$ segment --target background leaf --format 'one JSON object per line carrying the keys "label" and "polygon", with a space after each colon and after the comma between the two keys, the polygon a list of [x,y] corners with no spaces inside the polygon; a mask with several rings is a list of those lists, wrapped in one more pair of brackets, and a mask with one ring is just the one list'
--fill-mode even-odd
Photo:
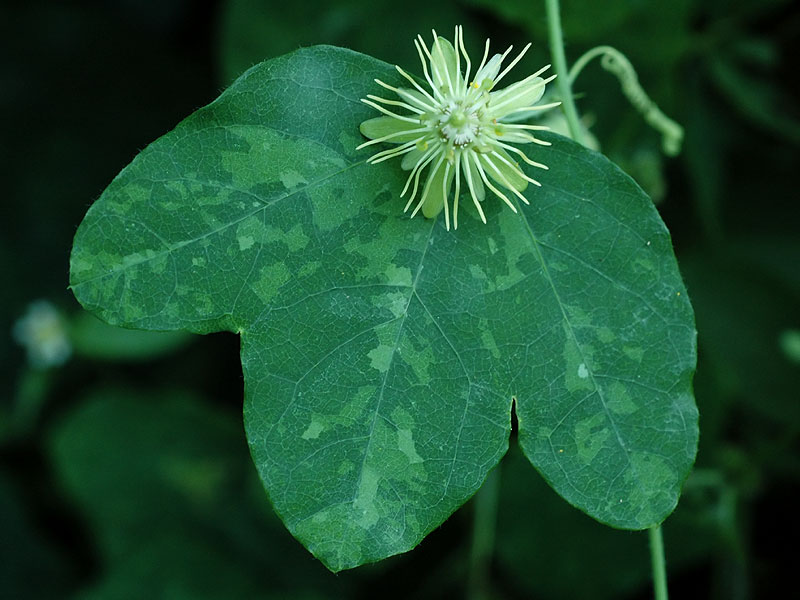
{"label": "background leaf", "polygon": [[14,485],[6,470],[2,469],[0,473],[0,531],[3,535],[0,539],[0,579],[3,595],[21,600],[58,597],[58,590],[71,583],[64,557],[59,555],[58,548],[39,531],[41,525],[31,519],[31,507],[26,505],[24,499]]}
{"label": "background leaf", "polygon": [[[637,532],[623,531],[605,527],[584,515],[570,509],[529,467],[522,453],[512,447],[502,463],[500,505],[498,511],[497,567],[500,572],[498,580],[519,582],[534,598],[578,598],[611,599],[626,598],[651,585],[652,574],[647,547],[647,536]],[[688,486],[677,509],[662,526],[669,550],[670,572],[680,571],[681,567],[707,555],[713,543],[714,532],[706,512],[694,502]]]}
{"label": "background leaf", "polygon": [[[90,526],[102,569],[102,576],[84,586],[75,597],[112,599],[155,597],[187,598],[216,599],[248,597],[285,598],[315,598],[348,596],[347,584],[326,582],[324,570],[290,541],[277,520],[265,510],[261,488],[247,458],[247,451],[235,419],[183,392],[166,389],[153,393],[135,392],[111,387],[92,391],[76,409],[68,412],[48,433],[48,449],[56,474],[56,482]],[[327,588],[331,596],[319,593]]]}
{"label": "background leaf", "polygon": [[[455,0],[443,0],[433,3],[422,0],[408,0],[402,6],[391,0],[371,0],[367,11],[362,0],[340,0],[333,2],[322,0],[307,0],[302,3],[283,4],[278,12],[272,0],[226,0],[223,5],[219,29],[219,69],[225,82],[230,83],[246,70],[261,61],[293,51],[302,46],[325,44],[356,48],[365,53],[380,57],[389,62],[410,67],[419,65],[419,58],[411,42],[417,34],[429,35],[431,27],[450,36],[454,24],[462,24],[468,17]],[[392,35],[387,37],[385,28],[377,24],[391,24]]]}
{"label": "background leaf", "polygon": [[647,196],[609,160],[557,136],[535,157],[551,166],[520,217],[487,201],[487,227],[468,210],[458,232],[446,232],[442,223],[403,217],[397,196],[404,177],[397,165],[367,166],[368,152],[356,152],[358,123],[374,114],[358,100],[373,89],[373,77],[396,81],[392,67],[369,57],[333,47],[314,47],[272,60],[247,71],[225,94],[146,149],[119,175],[88,213],[77,234],[71,264],[72,289],[82,304],[111,323],[147,329],[240,332],[245,383],[245,422],[252,455],[274,506],[292,533],[330,568],[338,571],[410,549],[474,493],[508,447],[512,401],[516,399],[521,445],[533,463],[562,497],[600,521],[635,530],[660,522],[676,505],[680,486],[693,462],[697,438],[696,413],[690,387],[695,361],[693,315],[673,257],[669,235]]}

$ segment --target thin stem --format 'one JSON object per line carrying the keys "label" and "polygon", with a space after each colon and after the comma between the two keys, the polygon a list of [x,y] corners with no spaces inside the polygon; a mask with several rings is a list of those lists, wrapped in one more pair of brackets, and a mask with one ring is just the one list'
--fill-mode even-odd
{"label": "thin stem", "polygon": [[37,425],[39,421],[53,383],[53,369],[43,369],[27,368],[22,374],[18,382],[18,387],[15,404],[9,424],[9,431],[12,435],[23,437],[30,434]]}
{"label": "thin stem", "polygon": [[[564,49],[558,0],[545,0],[545,4],[548,23],[550,49],[557,77],[556,83],[561,99],[571,137],[577,142],[583,144],[584,142],[577,111],[571,89],[571,83],[588,61],[601,52],[592,51],[580,59],[572,73],[568,71]],[[659,525],[649,528],[649,536],[655,600],[668,600],[665,559],[662,533]]]}
{"label": "thin stem", "polygon": [[610,50],[616,52],[616,50],[609,46],[598,46],[589,50],[576,60],[570,68],[569,75],[570,83],[574,83],[580,73],[589,62],[596,57],[605,55]]}
{"label": "thin stem", "polygon": [[571,138],[579,143],[584,144],[583,136],[577,111],[572,93],[564,49],[563,38],[560,17],[559,4],[558,0],[545,0],[549,34],[549,43],[555,71],[557,76],[556,85],[560,95]]}
{"label": "thin stem", "polygon": [[468,587],[469,600],[484,600],[490,597],[489,582],[489,571],[491,563],[494,545],[497,515],[497,506],[499,493],[500,465],[490,472],[484,483],[475,496],[474,503],[473,535],[470,562],[470,569]]}
{"label": "thin stem", "polygon": [[606,70],[616,76],[620,83],[623,93],[632,105],[643,117],[648,124],[661,133],[662,137],[662,147],[665,154],[669,156],[676,156],[680,151],[684,134],[683,128],[677,123],[665,115],[649,97],[640,84],[635,70],[629,60],[622,53],[610,46],[598,46],[588,51],[573,64],[569,73],[570,85],[574,84],[575,80],[586,65],[595,57],[601,57],[601,66]]}
{"label": "thin stem", "polygon": [[649,536],[652,570],[653,574],[654,596],[655,600],[668,600],[665,559],[662,532],[660,526],[657,525],[652,527],[648,530]]}

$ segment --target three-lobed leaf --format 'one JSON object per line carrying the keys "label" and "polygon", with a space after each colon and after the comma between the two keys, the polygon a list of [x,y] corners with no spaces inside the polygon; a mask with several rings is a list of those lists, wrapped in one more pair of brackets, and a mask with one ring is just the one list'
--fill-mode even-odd
{"label": "three-lobed leaf", "polygon": [[71,285],[79,302],[111,323],[143,329],[239,332],[245,384],[245,425],[251,453],[273,505],[291,532],[332,570],[345,569],[411,549],[472,495],[507,450],[514,404],[522,448],[535,466],[564,499],[604,523],[635,530],[657,524],[673,509],[695,454],[698,420],[690,386],[696,357],[692,312],[672,252],[669,234],[647,196],[609,160],[558,136],[534,157],[550,166],[539,189],[531,185],[525,192],[531,203],[515,214],[490,199],[484,204],[489,224],[483,225],[465,202],[457,232],[447,232],[441,220],[407,219],[398,196],[405,177],[397,164],[366,165],[369,150],[357,151],[359,123],[375,114],[358,100],[374,90],[374,77],[393,82],[398,78],[389,65],[357,53],[333,47],[312,47],[263,63],[249,70],[216,100],[147,148],[120,174],[88,212],[77,233],[71,261]]}

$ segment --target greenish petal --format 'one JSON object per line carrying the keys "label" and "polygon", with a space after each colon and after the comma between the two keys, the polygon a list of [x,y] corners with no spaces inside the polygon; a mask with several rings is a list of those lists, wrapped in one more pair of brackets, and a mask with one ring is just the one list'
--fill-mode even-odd
{"label": "greenish petal", "polygon": [[[449,192],[454,172],[453,168],[447,169],[448,161],[442,161],[438,168],[433,172],[429,174],[426,184],[427,192],[422,209],[423,215],[428,218],[432,218],[439,214],[443,208],[446,197]],[[445,187],[444,181],[445,179],[445,174],[447,174],[447,182]]]}
{"label": "greenish petal", "polygon": [[456,51],[449,41],[441,37],[439,37],[431,49],[431,66],[434,73],[434,83],[438,83],[442,81],[452,90],[459,89],[462,83],[461,76],[457,68],[457,64]]}
{"label": "greenish petal", "polygon": [[413,169],[416,164],[422,159],[427,149],[423,150],[418,147],[413,150],[405,155],[404,156],[401,163],[401,168],[404,170],[409,170]]}
{"label": "greenish petal", "polygon": [[522,144],[531,143],[531,139],[532,133],[510,130],[503,130],[502,125],[497,130],[497,138],[504,142],[511,142],[517,144]]}
{"label": "greenish petal", "polygon": [[419,132],[398,135],[394,135],[402,132],[422,128],[421,124],[404,121],[388,116],[380,116],[365,121],[360,124],[359,128],[363,136],[372,139],[376,139],[385,137],[391,135],[395,136],[386,141],[393,143],[399,143],[411,141],[420,137],[423,135]]}
{"label": "greenish petal", "polygon": [[502,55],[496,53],[476,74],[474,81],[482,88],[485,81],[489,90],[494,85],[493,82],[499,72],[502,60]]}
{"label": "greenish petal", "polygon": [[543,79],[538,76],[529,80],[523,80],[512,85],[502,90],[490,93],[489,110],[494,118],[500,118],[515,111],[525,107],[531,106],[540,100],[544,92],[545,88]]}
{"label": "greenish petal", "polygon": [[476,168],[472,163],[472,160],[462,161],[462,171],[466,184],[466,191],[470,191],[469,182],[472,181],[472,188],[478,201],[482,202],[485,198],[485,191],[483,183],[479,174]]}
{"label": "greenish petal", "polygon": [[[508,183],[515,189],[519,191],[524,191],[528,185],[528,181],[522,176],[520,168],[513,159],[512,160],[504,150],[500,149],[490,154],[480,155],[485,170],[493,180],[505,187],[509,187]],[[507,164],[497,156],[502,156],[509,164]]]}
{"label": "greenish petal", "polygon": [[401,99],[413,106],[415,106],[423,110],[431,106],[431,100],[424,94],[416,90],[405,88],[399,88],[397,92]]}

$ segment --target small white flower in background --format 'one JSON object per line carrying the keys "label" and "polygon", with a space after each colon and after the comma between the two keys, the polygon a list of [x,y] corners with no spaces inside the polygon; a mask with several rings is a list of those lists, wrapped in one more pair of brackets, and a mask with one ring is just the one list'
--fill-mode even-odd
{"label": "small white flower in background", "polygon": [[[510,153],[514,154],[531,166],[546,169],[545,165],[533,161],[511,143],[551,144],[534,137],[532,131],[549,129],[543,126],[503,122],[512,114],[552,108],[560,103],[535,106],[544,93],[545,85],[555,77],[540,78],[549,65],[520,81],[498,91],[492,91],[528,50],[530,43],[500,72],[501,64],[513,48],[489,58],[489,42],[487,38],[483,58],[471,81],[471,61],[464,47],[462,27],[457,26],[455,32],[457,51],[451,43],[433,33],[434,40],[430,50],[419,35],[414,42],[420,56],[424,74],[431,91],[427,91],[398,66],[398,71],[414,88],[397,88],[376,79],[376,83],[397,94],[400,100],[388,100],[373,95],[361,100],[386,115],[364,121],[360,127],[362,134],[371,139],[357,149],[384,142],[397,143],[401,146],[375,153],[369,160],[372,164],[403,155],[401,168],[411,171],[401,194],[410,193],[405,209],[409,209],[420,192],[412,217],[420,210],[430,219],[444,209],[446,228],[450,229],[450,213],[447,199],[451,183],[455,180],[455,194],[452,213],[454,229],[458,223],[458,207],[462,174],[469,193],[482,221],[486,220],[481,204],[487,187],[516,213],[516,208],[507,195],[496,186],[506,189],[528,204],[523,193],[529,183],[541,184],[524,173]],[[386,106],[404,108],[411,114],[400,115]],[[427,178],[420,191],[421,172],[429,167]],[[462,54],[466,65],[462,75]]]}
{"label": "small white flower in background", "polygon": [[25,315],[21,317],[14,323],[12,332],[15,340],[27,349],[28,361],[33,368],[45,368],[62,365],[71,356],[72,348],[68,337],[67,326],[62,316],[50,302],[39,300],[30,304]]}

